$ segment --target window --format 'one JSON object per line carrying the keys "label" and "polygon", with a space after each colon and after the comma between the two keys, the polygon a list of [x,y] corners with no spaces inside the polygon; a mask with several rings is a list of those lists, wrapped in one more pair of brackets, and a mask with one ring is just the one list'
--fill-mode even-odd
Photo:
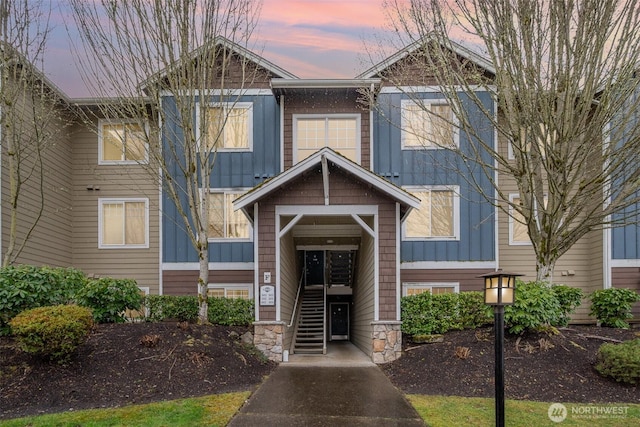
{"label": "window", "polygon": [[[549,147],[556,134],[554,130],[552,134],[547,131],[546,125],[541,123],[539,126],[539,135],[534,135],[530,138],[527,137],[527,131],[524,127],[520,129],[520,147],[528,154],[531,149],[531,139],[535,137],[540,155],[544,158],[546,154],[547,147]],[[514,159],[515,157],[514,151],[515,151],[513,144],[509,144],[509,159]]]}
{"label": "window", "polygon": [[295,125],[294,133],[295,157],[294,161],[298,162],[308,157],[322,148],[329,147],[354,162],[359,163],[360,118],[356,115],[307,116],[305,115],[294,115],[294,121]]}
{"label": "window", "polygon": [[402,295],[405,296],[417,295],[422,293],[429,292],[434,295],[448,293],[459,293],[459,283],[402,283]]}
{"label": "window", "polygon": [[409,189],[410,192],[421,200],[420,209],[414,209],[405,221],[404,226],[404,240],[421,240],[425,239],[446,240],[454,240],[459,238],[459,203],[458,188],[444,187],[427,188]]}
{"label": "window", "polygon": [[145,130],[137,123],[120,120],[99,120],[99,164],[131,164],[147,162],[147,150]]}
{"label": "window", "polygon": [[[528,228],[525,222],[525,217],[511,206],[509,210],[510,214],[509,223],[509,231],[510,245],[530,245],[531,241],[528,232]],[[511,194],[509,197],[511,202],[516,205],[521,205],[521,200],[518,194]],[[545,206],[547,201],[547,197],[545,194],[544,199]]]}
{"label": "window", "polygon": [[240,211],[233,211],[233,200],[241,196],[245,192],[225,191],[210,191],[209,196],[209,222],[208,235],[210,240],[215,239],[250,239],[251,235],[249,222],[245,215]]}
{"label": "window", "polygon": [[148,199],[99,199],[99,248],[148,248]]}
{"label": "window", "polygon": [[227,103],[212,104],[206,111],[207,119],[206,123],[207,127],[206,143],[208,149],[224,151],[249,151],[252,149],[253,123],[253,110],[252,103],[244,102]]}
{"label": "window", "polygon": [[208,297],[226,298],[239,299],[250,299],[254,296],[251,293],[252,286],[249,284],[209,284],[207,292]]}
{"label": "window", "polygon": [[402,100],[401,107],[402,149],[433,149],[447,147],[453,147],[458,145],[458,133],[454,125],[455,119],[450,105],[444,100],[424,100],[420,102],[416,102],[412,100]]}

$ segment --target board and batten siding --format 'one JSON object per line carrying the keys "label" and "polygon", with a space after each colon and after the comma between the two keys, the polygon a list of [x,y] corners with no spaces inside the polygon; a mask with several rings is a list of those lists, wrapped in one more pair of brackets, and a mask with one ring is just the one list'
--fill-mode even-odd
{"label": "board and batten siding", "polygon": [[[74,199],[73,212],[73,265],[92,276],[135,279],[140,287],[149,287],[150,294],[157,294],[159,290],[159,177],[153,177],[139,165],[98,165],[98,139],[95,129],[84,125],[78,125],[73,128],[73,195]],[[98,200],[102,198],[147,198],[149,211],[149,248],[137,249],[98,249],[99,226],[98,221]],[[91,186],[100,190],[87,190]]]}
{"label": "board and batten siding", "polygon": [[[280,171],[280,148],[279,107],[272,95],[249,95],[238,98],[238,102],[251,102],[253,106],[253,151],[226,152],[222,151],[217,153],[210,179],[209,189],[237,190],[241,191],[255,187],[265,180],[274,176]],[[164,191],[163,196],[163,263],[186,262],[198,262],[197,254],[184,227],[184,222],[170,197]],[[253,262],[254,251],[252,242],[248,241],[209,242],[209,262],[223,263],[228,262]],[[165,123],[165,147],[169,137],[181,138],[182,134],[176,123]],[[163,108],[175,111],[175,104],[171,97],[163,99]],[[171,173],[180,186],[180,171],[175,165]],[[188,209],[185,195],[183,202],[184,208]],[[213,96],[208,99],[214,103],[217,99]]]}
{"label": "board and batten siding", "polygon": [[[393,93],[384,93],[379,95],[378,100],[380,111],[375,112],[372,125],[374,138],[374,166],[373,171],[399,186],[417,188],[433,186],[456,186],[459,190],[459,238],[455,240],[439,240],[433,239],[401,241],[401,262],[438,261],[460,262],[465,261],[495,261],[495,240],[494,209],[470,183],[469,174],[473,172],[475,181],[481,184],[484,192],[491,192],[491,185],[478,166],[472,171],[458,154],[442,149],[402,149],[401,111],[400,107],[403,100],[411,98],[409,94]],[[495,139],[489,121],[481,118],[480,112],[474,114],[472,110],[473,125],[480,137],[491,145]],[[465,133],[461,131],[459,138],[460,149],[465,152],[470,151],[471,138]],[[424,99],[443,99],[443,95],[435,92],[411,94]],[[478,94],[489,110],[493,108],[489,94]],[[479,109],[471,101],[465,101],[466,109]],[[484,152],[485,161],[491,161],[489,154]]]}
{"label": "board and batten siding", "polygon": [[[46,130],[54,136],[42,146],[42,167],[39,166],[33,149],[24,155],[20,166],[23,176],[33,170],[32,176],[22,184],[19,194],[16,249],[21,245],[32,224],[36,223],[37,214],[42,206],[43,212],[25,246],[15,262],[19,264],[45,265],[64,267],[70,266],[72,262],[72,169],[72,148],[67,125],[73,120],[59,106],[51,105],[45,107],[50,115],[39,120],[49,120]],[[2,258],[6,254],[10,233],[10,178],[6,145],[3,141],[2,148],[2,189]],[[24,112],[13,124],[23,128],[24,136],[34,131],[32,113],[34,105],[31,97],[24,93],[13,106],[14,112]],[[42,176],[43,188],[39,185]],[[12,120],[9,113],[6,120]],[[9,81],[1,84],[11,84]],[[42,108],[36,105],[36,110]],[[2,138],[9,138],[8,134]]]}
{"label": "board and batten siding", "polygon": [[357,266],[356,277],[356,281],[353,287],[353,303],[352,324],[350,333],[352,342],[368,356],[372,356],[372,343],[373,333],[372,322],[374,321],[375,309],[375,297],[374,293],[375,279],[375,241],[369,234],[363,233],[358,257],[359,261]]}

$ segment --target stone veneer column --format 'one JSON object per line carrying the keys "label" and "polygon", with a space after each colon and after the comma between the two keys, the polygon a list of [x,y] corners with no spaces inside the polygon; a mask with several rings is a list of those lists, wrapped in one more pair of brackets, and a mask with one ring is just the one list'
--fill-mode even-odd
{"label": "stone veneer column", "polygon": [[372,340],[373,346],[372,359],[374,363],[381,364],[391,362],[397,359],[401,356],[402,348],[402,344],[401,321],[378,321],[372,323]]}
{"label": "stone veneer column", "polygon": [[285,323],[281,321],[258,321],[253,323],[254,327],[254,344],[258,350],[259,350],[272,361],[279,362],[283,362],[283,347]]}

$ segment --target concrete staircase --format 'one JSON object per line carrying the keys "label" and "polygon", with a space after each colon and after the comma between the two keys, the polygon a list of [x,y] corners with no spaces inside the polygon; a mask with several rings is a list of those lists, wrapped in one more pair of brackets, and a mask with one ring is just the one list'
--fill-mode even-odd
{"label": "concrete staircase", "polygon": [[324,292],[323,285],[305,287],[302,297],[293,350],[293,354],[324,354],[325,350],[325,324],[324,320],[325,316],[325,311]]}

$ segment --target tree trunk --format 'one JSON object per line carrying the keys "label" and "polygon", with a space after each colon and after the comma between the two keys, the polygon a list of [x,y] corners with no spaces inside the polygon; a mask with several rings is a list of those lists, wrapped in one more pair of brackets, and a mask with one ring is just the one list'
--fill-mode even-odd
{"label": "tree trunk", "polygon": [[[198,303],[199,307],[198,316],[198,324],[204,324],[208,323],[208,283],[209,279],[208,258],[208,243],[206,234],[199,233],[199,267],[198,290]],[[204,243],[202,237],[204,235]]]}
{"label": "tree trunk", "polygon": [[551,258],[550,256],[545,256],[545,254],[541,254],[537,256],[536,267],[536,281],[544,282],[550,285],[553,281],[553,271],[555,267],[556,260]]}

